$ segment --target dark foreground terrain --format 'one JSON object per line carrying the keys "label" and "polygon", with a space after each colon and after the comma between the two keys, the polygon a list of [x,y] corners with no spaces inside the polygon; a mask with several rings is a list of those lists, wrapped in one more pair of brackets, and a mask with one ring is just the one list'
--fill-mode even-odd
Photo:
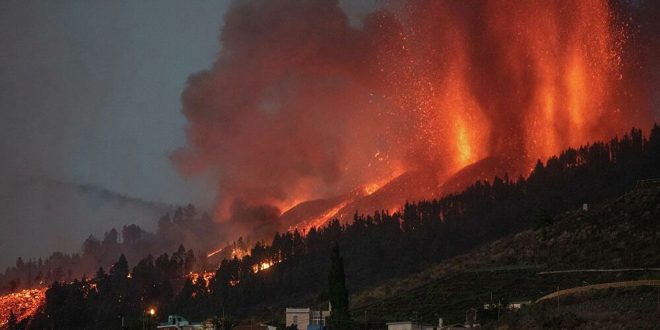
{"label": "dark foreground terrain", "polygon": [[[641,280],[660,280],[660,181],[639,182],[635,189],[617,199],[576,211],[567,212],[531,230],[527,230],[480,247],[468,253],[449,260],[428,270],[402,280],[393,280],[384,285],[353,296],[355,318],[363,317],[366,311],[369,322],[375,325],[389,321],[417,319],[436,325],[438,317],[443,317],[445,324],[464,323],[466,310],[477,309],[477,320],[484,326],[495,328],[570,328],[653,328],[660,324],[660,288],[656,284],[603,289],[593,289],[535,302],[539,299],[558,290],[597,284]],[[530,300],[531,304],[516,311],[507,311],[506,304]],[[501,305],[498,322],[497,308],[485,311],[484,304]]]}

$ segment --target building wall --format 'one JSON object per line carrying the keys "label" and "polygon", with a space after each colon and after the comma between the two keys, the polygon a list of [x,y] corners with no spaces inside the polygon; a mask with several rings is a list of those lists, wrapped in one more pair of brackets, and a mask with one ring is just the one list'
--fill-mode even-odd
{"label": "building wall", "polygon": [[412,327],[412,323],[399,323],[395,324],[388,324],[388,330],[413,330]]}
{"label": "building wall", "polygon": [[307,326],[309,325],[310,321],[310,309],[286,309],[286,325],[289,326],[296,323],[298,330],[307,330]]}
{"label": "building wall", "polygon": [[389,323],[387,324],[388,330],[433,330],[433,327],[428,325],[422,325],[411,322],[397,322],[395,323]]}

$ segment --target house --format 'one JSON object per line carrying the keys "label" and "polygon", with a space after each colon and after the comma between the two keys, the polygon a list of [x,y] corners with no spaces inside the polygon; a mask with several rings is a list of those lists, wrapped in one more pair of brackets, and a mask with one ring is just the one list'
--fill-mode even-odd
{"label": "house", "polygon": [[181,316],[177,315],[169,315],[167,322],[159,324],[156,329],[173,330],[206,330],[204,326],[200,323],[191,323]]}
{"label": "house", "polygon": [[514,301],[508,304],[507,307],[510,310],[517,310],[523,307],[531,304],[531,301],[527,300],[523,301]]}
{"label": "house", "polygon": [[330,316],[331,307],[329,306],[328,310],[313,310],[310,308],[286,308],[286,326],[296,325],[299,330],[319,330],[326,326],[325,319]]}
{"label": "house", "polygon": [[391,322],[387,323],[387,329],[390,330],[434,330],[434,327],[430,325],[411,321],[402,321],[400,322]]}

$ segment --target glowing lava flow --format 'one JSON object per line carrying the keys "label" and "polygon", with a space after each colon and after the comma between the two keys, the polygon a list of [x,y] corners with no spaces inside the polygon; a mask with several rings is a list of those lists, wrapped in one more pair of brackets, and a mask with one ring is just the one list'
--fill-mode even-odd
{"label": "glowing lava flow", "polygon": [[[349,198],[354,198],[340,214],[340,221],[349,221],[354,211],[367,213],[407,201],[435,198],[445,193],[438,188],[451,181],[452,191],[459,191],[480,178],[526,176],[537,159],[544,160],[564,149],[611,138],[633,127],[645,127],[653,118],[653,109],[636,106],[635,97],[648,98],[639,92],[629,68],[637,66],[634,54],[626,54],[628,33],[634,38],[633,24],[618,22],[615,4],[607,0],[562,0],[416,1],[392,0],[383,9],[365,15],[361,29],[354,28],[336,1],[278,2],[265,1],[233,7],[223,28],[223,49],[211,68],[190,77],[183,98],[183,111],[188,121],[187,145],[171,155],[182,175],[191,176],[214,173],[219,198],[214,213],[216,220],[246,224],[243,233],[262,226],[247,217],[267,211],[267,220],[276,219],[274,208],[290,216],[282,226],[306,231],[332,217],[330,208]],[[409,174],[391,185],[372,184],[398,171]],[[363,196],[347,196],[360,188]],[[283,25],[282,13],[289,15]],[[460,180],[451,180],[460,173]]]}
{"label": "glowing lava flow", "polygon": [[[267,270],[276,264],[281,262],[281,260],[275,260],[267,259],[259,262],[253,265],[252,268],[253,273],[257,273],[261,271]],[[194,285],[200,278],[204,280],[207,288],[210,282],[210,281],[216,274],[209,272],[205,272],[201,274],[192,272],[188,276],[193,282]],[[231,259],[235,259],[242,260],[250,255],[250,251],[248,249],[244,249],[237,247],[233,247],[231,254]],[[229,246],[225,246],[208,254],[210,256],[216,255]],[[230,285],[234,286],[238,284],[238,280],[234,281],[230,281]]]}
{"label": "glowing lava flow", "polygon": [[25,289],[21,291],[0,296],[0,327],[4,326],[7,322],[11,312],[13,312],[19,322],[24,319],[31,316],[35,313],[45,300],[45,293],[48,288],[41,288],[37,289]]}
{"label": "glowing lava flow", "polygon": [[212,251],[207,254],[207,257],[213,257],[213,256],[218,254],[222,252],[225,248],[226,247],[222,247],[217,249],[213,251]]}
{"label": "glowing lava flow", "polygon": [[[233,247],[231,251],[231,253],[229,257],[232,259],[234,258],[241,259],[245,256],[249,254],[249,252],[239,247]],[[208,253],[207,252],[207,257],[212,257],[219,254],[223,251],[229,247],[230,246],[224,246]]]}
{"label": "glowing lava flow", "polygon": [[347,205],[349,201],[345,201],[330,209],[321,215],[315,218],[300,223],[293,227],[288,230],[293,231],[298,229],[302,235],[306,235],[312,228],[317,228],[322,226],[335,217],[338,212]]}
{"label": "glowing lava flow", "polygon": [[191,272],[188,274],[188,278],[192,281],[193,284],[197,284],[199,280],[203,280],[204,281],[204,285],[208,290],[211,280],[216,275],[212,272],[205,272],[199,273],[195,272]]}

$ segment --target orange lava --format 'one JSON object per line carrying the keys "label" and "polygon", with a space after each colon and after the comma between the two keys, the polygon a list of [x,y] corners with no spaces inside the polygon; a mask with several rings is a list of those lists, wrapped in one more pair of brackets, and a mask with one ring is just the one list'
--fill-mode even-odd
{"label": "orange lava", "polygon": [[249,251],[238,248],[233,248],[231,254],[231,258],[243,259],[245,256],[249,255]]}
{"label": "orange lava", "polygon": [[298,229],[301,234],[305,235],[313,228],[317,228],[322,226],[335,217],[338,212],[347,205],[349,201],[345,201],[328,210],[321,215],[317,217],[304,221],[289,229],[289,231],[293,231]]}
{"label": "orange lava", "polygon": [[[465,167],[488,157],[504,159],[508,168],[492,169],[488,176],[503,175],[505,170],[510,176],[526,175],[537,159],[545,159],[566,148],[612,137],[642,122],[634,113],[619,114],[616,110],[615,92],[621,72],[621,44],[624,37],[614,26],[611,9],[605,0],[565,1],[526,1],[494,0],[482,4],[481,17],[472,17],[477,10],[467,4],[441,1],[406,4],[396,18],[406,24],[396,39],[380,44],[378,63],[385,82],[381,87],[384,97],[399,108],[391,117],[394,122],[399,120],[413,136],[399,136],[400,147],[393,143],[390,150],[380,150],[372,156],[377,161],[385,160],[384,155],[395,155],[402,146],[409,160],[381,164],[389,167],[392,174],[427,167],[437,167],[439,182],[445,180]],[[367,196],[375,193],[389,181],[374,181],[360,186]],[[304,232],[327,221],[329,214],[300,224]],[[293,193],[291,198],[300,201],[308,197]],[[412,196],[400,196],[401,204]],[[366,172],[373,173],[371,160]],[[482,30],[475,36],[475,24]],[[374,172],[371,177],[383,175]],[[386,205],[373,205],[380,209]]]}
{"label": "orange lava", "polygon": [[204,281],[204,285],[207,289],[209,287],[211,280],[216,275],[212,272],[207,272],[199,273],[195,272],[191,272],[188,274],[188,278],[192,281],[193,284],[197,284],[200,280]]}
{"label": "orange lava", "polygon": [[7,322],[11,312],[13,312],[19,322],[24,319],[33,315],[45,300],[45,293],[48,288],[40,288],[38,289],[25,289],[21,291],[0,296],[0,327],[4,326]]}
{"label": "orange lava", "polygon": [[[268,2],[235,12],[223,31],[223,40],[241,41],[226,44],[212,68],[192,77],[186,89],[183,110],[189,122],[188,145],[174,154],[172,159],[184,175],[217,174],[218,199],[214,218],[253,226],[232,211],[235,205],[271,206],[286,214],[301,205],[304,212],[283,225],[284,229],[297,229],[305,233],[339,214],[341,222],[349,221],[354,211],[365,212],[401,205],[407,201],[441,197],[449,186],[456,193],[477,180],[528,175],[537,159],[544,160],[566,148],[575,147],[620,135],[633,127],[646,127],[653,117],[652,110],[634,105],[635,85],[626,83],[634,56],[627,55],[627,38],[634,35],[634,29],[620,23],[609,0],[574,0],[404,1],[392,0],[381,10],[365,15],[362,28],[354,28],[335,2],[303,2],[304,9],[291,12],[280,2]],[[254,19],[270,21],[273,28],[254,33],[250,28],[262,24]],[[291,13],[290,24],[280,24],[282,12]],[[344,212],[331,207],[343,203]],[[478,171],[463,171],[477,164]],[[359,190],[360,197],[347,196]]]}
{"label": "orange lava", "polygon": [[222,247],[208,253],[207,256],[207,257],[211,257],[223,251],[225,247]]}
{"label": "orange lava", "polygon": [[253,268],[252,268],[254,273],[258,273],[258,272],[266,270],[273,266],[276,263],[272,261],[265,261],[263,262],[262,262],[253,266]]}

